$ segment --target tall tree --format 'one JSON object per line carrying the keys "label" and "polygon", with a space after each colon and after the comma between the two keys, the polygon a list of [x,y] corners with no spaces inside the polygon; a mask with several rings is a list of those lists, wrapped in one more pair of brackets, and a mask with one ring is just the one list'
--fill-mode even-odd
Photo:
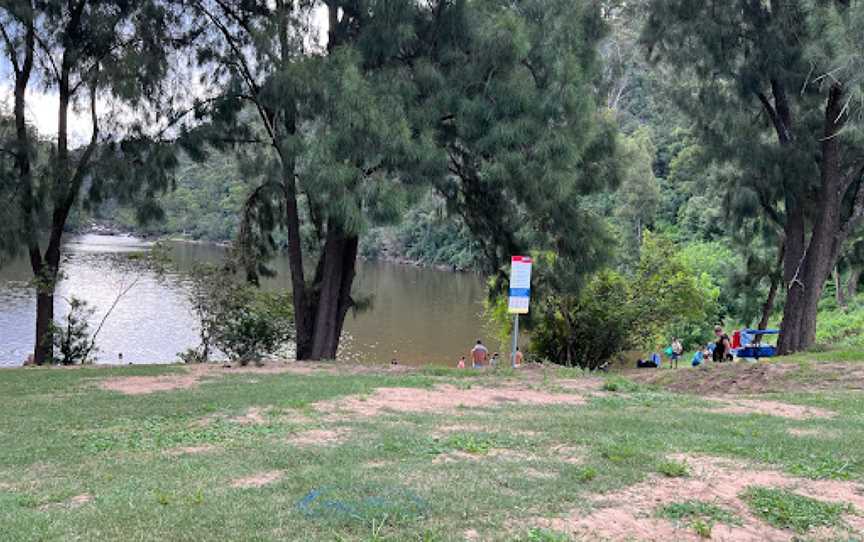
{"label": "tall tree", "polygon": [[[166,73],[165,32],[170,25],[169,12],[151,1],[27,0],[6,0],[0,3],[0,35],[6,59],[11,66],[14,85],[14,110],[15,136],[4,150],[14,156],[15,172],[13,183],[15,214],[10,218],[16,237],[10,249],[26,248],[36,284],[37,308],[34,359],[37,364],[51,362],[53,355],[52,327],[54,312],[54,292],[60,273],[62,238],[70,214],[80,198],[86,183],[92,180],[95,193],[108,183],[91,175],[101,153],[111,160],[129,152],[141,160],[141,141],[132,125],[121,131],[122,106],[109,108],[105,103],[124,104],[129,110],[144,111],[146,102],[158,95],[156,85]],[[41,157],[36,155],[43,145],[27,122],[28,98],[37,90],[56,96],[58,116],[57,134]],[[87,112],[89,137],[83,145],[76,145],[70,124],[70,114],[76,105]],[[131,148],[111,144],[101,147],[102,142],[117,142],[128,136]],[[152,186],[149,180],[134,187]],[[164,180],[164,175],[156,175],[154,180]]]}
{"label": "tall tree", "polygon": [[[483,242],[491,269],[496,269],[513,252],[528,248],[522,224],[543,224],[549,240],[592,263],[591,251],[578,251],[579,237],[553,233],[568,223],[577,228],[591,220],[579,220],[573,196],[606,182],[597,160],[587,159],[585,149],[615,146],[608,123],[599,127],[588,85],[594,62],[594,44],[603,26],[587,7],[571,20],[563,2],[556,2],[555,17],[539,0],[516,5],[498,0],[474,2],[447,0],[420,3],[391,0],[328,0],[321,2],[233,2],[225,0],[197,0],[191,4],[203,30],[199,53],[219,94],[199,106],[211,123],[191,130],[204,139],[239,146],[262,181],[253,188],[245,209],[238,242],[248,275],[254,280],[274,248],[270,234],[279,225],[287,232],[299,359],[331,359],[336,355],[345,315],[353,305],[352,290],[359,237],[373,221],[393,215],[402,186],[433,183]],[[326,47],[316,44],[311,21],[317,7],[325,10],[328,21]],[[557,16],[560,23],[557,32],[542,29]]]}
{"label": "tall tree", "polygon": [[739,198],[750,198],[752,211],[772,215],[783,225],[784,257],[783,281],[786,297],[779,349],[782,354],[807,349],[815,340],[817,309],[823,288],[849,235],[864,217],[864,202],[859,115],[852,113],[860,90],[861,37],[864,26],[864,2],[841,0],[738,0],[734,1],[652,0],[644,38],[654,59],[674,66],[679,74],[679,100],[686,113],[699,122],[699,134],[718,160],[736,160],[743,173],[738,183],[730,186]]}
{"label": "tall tree", "polygon": [[622,181],[617,194],[616,214],[624,225],[626,242],[624,246],[626,253],[624,257],[634,263],[638,262],[645,228],[651,226],[655,221],[661,197],[659,184],[652,168],[655,152],[649,130],[642,128],[622,141],[621,160],[625,164],[622,174]]}

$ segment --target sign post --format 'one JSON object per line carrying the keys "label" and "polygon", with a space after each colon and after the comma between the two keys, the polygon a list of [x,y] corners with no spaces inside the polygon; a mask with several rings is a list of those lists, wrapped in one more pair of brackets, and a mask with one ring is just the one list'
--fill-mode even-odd
{"label": "sign post", "polygon": [[518,349],[519,319],[519,315],[528,313],[530,298],[530,288],[532,261],[530,257],[522,256],[513,256],[511,259],[511,267],[508,310],[509,313],[514,315],[514,319],[513,334],[511,348],[511,365],[515,367],[516,363],[516,353]]}

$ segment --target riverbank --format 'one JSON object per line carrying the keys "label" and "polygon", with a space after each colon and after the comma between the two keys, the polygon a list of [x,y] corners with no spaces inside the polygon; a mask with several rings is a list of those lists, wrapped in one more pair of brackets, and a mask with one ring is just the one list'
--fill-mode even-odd
{"label": "riverbank", "polygon": [[[428,368],[310,365],[293,363],[255,368],[160,366],[62,370],[35,368],[7,370],[0,376],[0,392],[10,407],[0,412],[0,518],[5,540],[251,540],[507,540],[544,541],[613,539],[697,540],[708,533],[729,540],[853,539],[864,529],[862,483],[864,476],[864,403],[860,393],[837,387],[770,392],[757,395],[674,393],[660,384],[642,384],[618,375],[595,377],[556,367],[481,372]],[[684,368],[671,373],[701,373]]]}

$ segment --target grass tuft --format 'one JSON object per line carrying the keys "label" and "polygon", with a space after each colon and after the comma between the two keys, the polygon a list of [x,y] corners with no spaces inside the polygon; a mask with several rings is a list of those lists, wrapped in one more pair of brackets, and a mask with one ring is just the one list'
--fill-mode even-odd
{"label": "grass tuft", "polygon": [[688,465],[685,463],[669,460],[665,460],[660,462],[657,468],[657,471],[667,477],[672,478],[686,477],[690,475]]}
{"label": "grass tuft", "polygon": [[845,503],[827,502],[806,497],[783,489],[759,487],[750,487],[741,496],[751,509],[753,513],[773,526],[784,529],[790,529],[800,534],[805,533],[816,527],[837,527],[844,526],[842,515],[853,511],[851,505]]}
{"label": "grass tuft", "polygon": [[714,524],[719,523],[730,525],[741,525],[741,519],[731,511],[712,503],[698,500],[689,500],[687,501],[667,504],[657,510],[656,515],[677,523],[688,523],[701,538],[711,538]]}
{"label": "grass tuft", "polygon": [[565,534],[544,529],[533,528],[528,531],[522,537],[515,539],[515,542],[567,542],[571,539]]}
{"label": "grass tuft", "polygon": [[603,385],[603,390],[611,392],[625,392],[629,393],[636,392],[641,390],[641,386],[635,382],[626,378],[616,375],[607,377]]}

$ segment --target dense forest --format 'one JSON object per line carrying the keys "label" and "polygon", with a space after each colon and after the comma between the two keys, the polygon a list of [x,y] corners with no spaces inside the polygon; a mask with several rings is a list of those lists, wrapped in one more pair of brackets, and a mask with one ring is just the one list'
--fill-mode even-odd
{"label": "dense forest", "polygon": [[[356,258],[396,260],[480,273],[489,277],[489,317],[506,335],[510,324],[503,305],[510,254],[528,252],[537,259],[535,305],[528,323],[536,357],[595,367],[625,348],[656,349],[678,336],[691,348],[710,339],[715,324],[782,327],[779,348],[783,354],[804,350],[826,341],[856,340],[864,309],[858,294],[864,259],[861,116],[864,3],[855,1],[635,1],[495,0],[248,2],[148,0],[139,4],[78,2],[15,2],[0,7],[5,53],[13,75],[14,103],[3,111],[0,200],[6,215],[18,218],[0,226],[5,253],[27,249],[40,287],[37,336],[48,335],[61,234],[96,222],[151,235],[231,242],[236,250],[236,271],[254,285],[275,253],[284,252],[291,261],[293,317],[298,359],[334,358],[346,312],[357,304],[352,288]],[[61,124],[57,141],[43,140],[25,121],[27,85],[57,89],[62,111],[73,103],[92,112],[92,141],[72,150]],[[194,79],[201,91],[191,102],[178,88]],[[311,39],[323,13],[327,22],[321,42]],[[37,345],[37,362],[51,358],[50,348]],[[100,110],[109,97],[126,108]],[[47,247],[39,245],[40,230],[50,231]]]}

